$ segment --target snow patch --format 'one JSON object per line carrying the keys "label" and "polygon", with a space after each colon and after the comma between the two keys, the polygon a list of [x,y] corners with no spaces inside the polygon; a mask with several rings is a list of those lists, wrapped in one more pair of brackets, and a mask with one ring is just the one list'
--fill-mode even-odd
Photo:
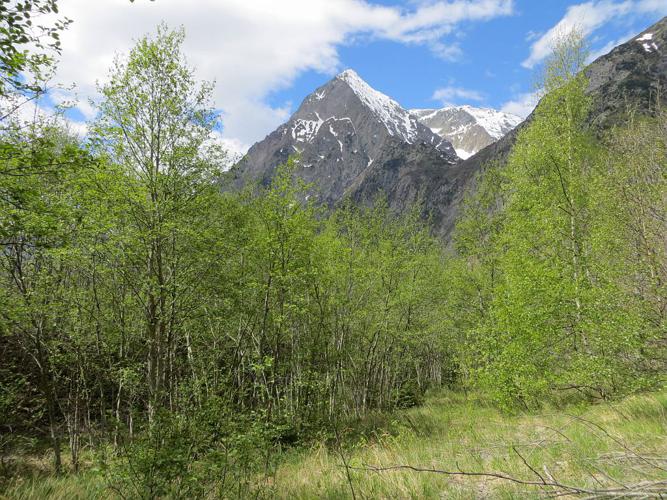
{"label": "snow patch", "polygon": [[411,145],[418,135],[418,123],[417,119],[400,106],[396,101],[370,87],[356,72],[348,69],[337,76],[337,79],[345,82],[366,106],[368,106],[378,118],[380,122],[384,124],[390,135],[400,137]]}
{"label": "snow patch", "polygon": [[478,124],[484,128],[495,141],[504,136],[508,131],[516,127],[523,120],[519,117],[488,108],[478,108],[470,106],[463,106],[460,108],[472,116]]}
{"label": "snow patch", "polygon": [[342,154],[343,150],[343,143],[338,139],[338,135],[334,130],[332,125],[330,123],[329,128],[329,130],[331,133],[336,139],[339,145],[340,151]]}
{"label": "snow patch", "polygon": [[421,120],[428,120],[434,118],[440,111],[440,109],[412,109],[408,111]]}
{"label": "snow patch", "polygon": [[466,150],[459,148],[455,148],[456,153],[460,158],[464,160],[470,158],[474,153],[466,151]]}
{"label": "snow patch", "polygon": [[291,133],[293,138],[298,142],[310,142],[317,134],[321,126],[324,122],[316,111],[315,114],[318,120],[311,120],[299,119],[295,120]]}
{"label": "snow patch", "polygon": [[645,51],[645,52],[650,53],[654,50],[658,51],[658,47],[656,43],[643,43],[642,45]]}
{"label": "snow patch", "polygon": [[652,42],[653,38],[653,33],[647,33],[639,37],[635,40],[641,44],[645,52],[650,53],[658,50],[658,45],[654,42]]}
{"label": "snow patch", "polygon": [[488,108],[480,108],[467,105],[461,106],[452,106],[434,110],[426,109],[416,109],[410,111],[427,125],[429,120],[437,119],[439,114],[445,114],[444,118],[449,124],[454,117],[449,118],[447,115],[453,112],[463,112],[467,114],[472,118],[473,122],[463,123],[451,131],[441,127],[428,127],[438,136],[443,137],[446,130],[448,130],[447,136],[462,135],[467,133],[470,128],[477,124],[486,130],[486,131],[494,140],[498,140],[523,121],[520,117]]}

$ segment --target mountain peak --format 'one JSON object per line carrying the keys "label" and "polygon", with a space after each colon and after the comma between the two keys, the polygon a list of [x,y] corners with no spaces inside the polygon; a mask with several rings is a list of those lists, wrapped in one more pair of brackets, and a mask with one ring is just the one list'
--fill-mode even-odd
{"label": "mountain peak", "polygon": [[385,126],[390,135],[399,137],[412,145],[419,136],[419,121],[414,117],[398,103],[386,95],[374,89],[366,82],[352,69],[348,69],[337,75],[336,80],[345,82],[347,85],[362,102],[366,106],[372,111]]}
{"label": "mountain peak", "polygon": [[350,68],[347,69],[338,74],[336,78],[344,80],[349,79],[361,79],[357,72]]}
{"label": "mountain peak", "polygon": [[520,117],[489,108],[481,108],[468,105],[450,106],[439,109],[416,109],[409,111],[435,133],[448,140],[452,143],[459,157],[466,159],[488,145],[498,140],[515,127],[522,121]]}
{"label": "mountain peak", "polygon": [[288,121],[279,127],[262,141],[252,146],[245,157],[236,165],[231,173],[237,186],[251,182],[269,183],[277,166],[287,161],[295,153],[296,175],[315,187],[307,195],[315,202],[331,207],[347,196],[357,200],[370,200],[380,192],[386,193],[393,208],[403,207],[417,200],[419,190],[412,180],[436,173],[448,179],[456,176],[456,165],[459,160],[449,142],[434,133],[395,101],[370,86],[354,70],[346,70],[308,95]]}

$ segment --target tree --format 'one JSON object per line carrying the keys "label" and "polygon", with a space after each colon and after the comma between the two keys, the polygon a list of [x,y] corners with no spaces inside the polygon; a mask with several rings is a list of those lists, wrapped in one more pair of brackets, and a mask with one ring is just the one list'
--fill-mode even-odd
{"label": "tree", "polygon": [[456,353],[457,361],[455,369],[458,377],[455,381],[467,387],[474,379],[476,371],[484,366],[486,354],[480,341],[484,326],[489,323],[496,290],[501,279],[500,259],[505,251],[500,239],[505,219],[504,210],[508,193],[508,180],[500,165],[488,165],[476,178],[474,192],[467,194],[453,235],[454,249],[447,262],[446,306],[442,308],[446,334]]}
{"label": "tree", "polygon": [[479,305],[477,315],[454,314],[454,323],[463,330],[465,369],[478,382],[493,390],[498,400],[509,407],[516,404],[533,405],[556,394],[578,392],[590,397],[606,397],[632,386],[633,360],[640,344],[635,321],[628,315],[616,280],[610,275],[610,255],[600,250],[600,223],[605,217],[603,190],[598,189],[600,149],[587,125],[590,108],[584,65],[586,54],[583,38],[576,32],[560,40],[545,67],[544,96],[534,113],[531,123],[523,129],[505,167],[488,170],[477,193],[468,203],[457,229],[458,258],[453,261],[454,275],[462,276],[453,290],[470,290],[458,299],[462,311],[468,311],[472,304]]}
{"label": "tree", "polygon": [[655,375],[664,370],[666,355],[664,348],[665,324],[667,317],[667,249],[664,236],[667,229],[667,204],[666,193],[667,147],[665,140],[666,115],[660,110],[654,118],[636,116],[630,111],[626,125],[611,132],[605,140],[606,151],[602,158],[594,183],[596,196],[595,212],[597,216],[592,231],[594,250],[597,255],[605,257],[594,260],[596,274],[613,283],[614,298],[618,313],[622,313],[623,327],[632,331],[640,346],[631,359],[635,369],[635,378],[641,377],[635,384],[651,384]]}
{"label": "tree", "polygon": [[[71,312],[75,290],[70,287],[76,265],[77,241],[87,233],[86,226],[90,223],[78,194],[91,163],[85,151],[59,127],[57,120],[38,121],[21,128],[19,133],[3,136],[3,143],[18,145],[16,150],[22,153],[3,163],[4,170],[9,174],[0,185],[1,198],[0,235],[0,301],[4,304],[0,313],[0,344],[6,353],[10,375],[7,380],[22,385],[26,402],[6,414],[7,419],[18,417],[19,427],[31,422],[39,429],[42,423],[41,412],[45,412],[57,473],[61,470],[60,450],[61,432],[61,386],[73,367],[63,360],[69,355],[74,331]],[[32,408],[35,412],[24,421],[20,418],[23,407]],[[55,165],[52,169],[40,170],[34,166]],[[31,145],[29,152],[21,146],[25,141]]]}
{"label": "tree", "polygon": [[153,416],[156,409],[173,400],[176,393],[181,349],[184,340],[183,323],[191,310],[188,301],[195,300],[199,277],[193,274],[194,269],[189,251],[207,202],[206,192],[210,191],[218,172],[215,157],[217,150],[209,144],[217,118],[210,105],[211,84],[197,84],[181,52],[184,30],[172,31],[162,24],[154,36],[140,39],[127,58],[116,60],[109,82],[100,89],[104,99],[100,105],[100,117],[94,127],[98,149],[113,162],[125,168],[127,196],[123,217],[126,225],[118,240],[119,246],[129,259],[124,270],[126,284],[142,309],[146,347],[146,377],[149,417]]}
{"label": "tree", "polygon": [[23,72],[28,71],[38,74],[53,63],[49,53],[59,54],[61,50],[60,34],[70,24],[70,20],[66,18],[56,20],[49,25],[39,24],[39,18],[51,14],[58,14],[58,0],[0,0],[0,96],[6,96],[12,92],[38,92],[42,89],[39,84],[31,82],[21,77]]}

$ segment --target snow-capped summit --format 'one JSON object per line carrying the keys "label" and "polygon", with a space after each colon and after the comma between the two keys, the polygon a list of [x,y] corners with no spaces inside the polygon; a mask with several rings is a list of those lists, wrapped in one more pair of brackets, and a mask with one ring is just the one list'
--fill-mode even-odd
{"label": "snow-capped summit", "polygon": [[[286,162],[290,156],[295,156],[297,164],[297,175],[315,186],[308,198],[331,207],[346,196],[359,200],[375,197],[383,191],[391,205],[400,208],[415,201],[422,186],[418,179],[441,172],[445,175],[459,160],[450,142],[437,135],[394,100],[371,87],[354,71],[346,70],[306,97],[292,117],[263,140],[252,146],[246,155],[234,168],[235,183],[239,185],[259,181],[266,184],[271,180],[277,166]],[[443,189],[449,185],[443,181]]]}
{"label": "snow-capped summit", "polygon": [[487,108],[479,108],[467,105],[446,107],[439,109],[416,109],[409,111],[435,133],[451,142],[460,158],[466,159],[485,147],[501,138],[520,123],[522,119],[518,116]]}
{"label": "snow-capped summit", "polygon": [[[250,182],[270,183],[277,166],[299,152],[296,175],[315,185],[308,198],[330,206],[347,197],[358,203],[363,203],[379,194],[385,196],[390,206],[399,212],[418,200],[433,223],[435,231],[447,239],[451,237],[466,192],[475,187],[475,177],[491,162],[504,163],[516,141],[521,121],[519,117],[469,106],[440,109],[415,110],[411,112],[420,122],[407,121],[399,104],[371,88],[354,72],[348,69],[307,97],[290,120],[251,148],[246,156],[229,172],[228,181],[238,186]],[[629,41],[615,48],[589,65],[587,71],[589,82],[587,92],[593,100],[589,123],[597,130],[605,130],[623,120],[629,105],[641,113],[651,114],[655,108],[655,98],[660,88],[667,88],[667,67],[664,54],[667,43],[667,16]],[[458,161],[449,141],[436,134],[452,138],[461,157],[472,155],[468,160]]]}
{"label": "snow-capped summit", "polygon": [[338,75],[336,78],[346,83],[368,108],[372,110],[385,126],[390,134],[403,138],[406,142],[411,143],[415,141],[419,135],[419,125],[418,120],[391,98],[369,86],[354,70],[348,69]]}

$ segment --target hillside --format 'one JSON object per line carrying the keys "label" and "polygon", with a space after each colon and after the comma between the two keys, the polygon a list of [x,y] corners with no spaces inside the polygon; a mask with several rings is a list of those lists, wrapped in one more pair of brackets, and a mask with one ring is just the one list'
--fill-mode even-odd
{"label": "hillside", "polygon": [[[347,196],[358,202],[371,200],[380,193],[386,194],[391,207],[400,211],[421,198],[425,215],[430,216],[437,234],[448,241],[459,211],[459,206],[474,177],[486,164],[504,160],[524,125],[519,118],[494,111],[467,106],[430,110],[406,110],[393,100],[371,88],[350,69],[309,95],[289,121],[251,148],[248,153],[231,171],[236,187],[254,181],[266,186],[278,165],[285,162],[290,155],[299,154],[300,162],[297,175],[315,186],[310,195],[330,208]],[[590,83],[588,91],[594,102],[589,121],[600,134],[609,129],[630,108],[641,114],[650,113],[667,81],[667,59],[663,47],[667,46],[667,17],[590,64],[586,70]]]}
{"label": "hillside", "polygon": [[[585,71],[590,81],[588,92],[592,97],[594,104],[588,121],[598,134],[603,134],[612,127],[625,119],[627,112],[635,112],[641,115],[652,114],[661,98],[662,91],[667,85],[667,16],[627,42],[616,47],[590,64]],[[461,163],[460,168],[473,172],[480,171],[486,164],[505,161],[522,128],[531,121],[530,115],[526,121],[502,138]],[[446,236],[448,232],[448,223],[444,219],[438,226],[441,233]]]}
{"label": "hillside", "polygon": [[373,89],[352,70],[347,70],[310,94],[291,118],[263,140],[252,146],[246,155],[231,171],[237,186],[255,182],[268,186],[275,173],[276,167],[286,162],[290,156],[298,155],[297,176],[314,185],[309,195],[320,203],[330,207],[348,196],[356,201],[371,200],[380,193],[387,194],[391,207],[404,208],[417,198],[419,188],[410,180],[414,178],[427,179],[433,171],[442,171],[446,183],[453,183],[456,176],[451,169],[459,160],[449,142],[435,134],[392,99]]}

